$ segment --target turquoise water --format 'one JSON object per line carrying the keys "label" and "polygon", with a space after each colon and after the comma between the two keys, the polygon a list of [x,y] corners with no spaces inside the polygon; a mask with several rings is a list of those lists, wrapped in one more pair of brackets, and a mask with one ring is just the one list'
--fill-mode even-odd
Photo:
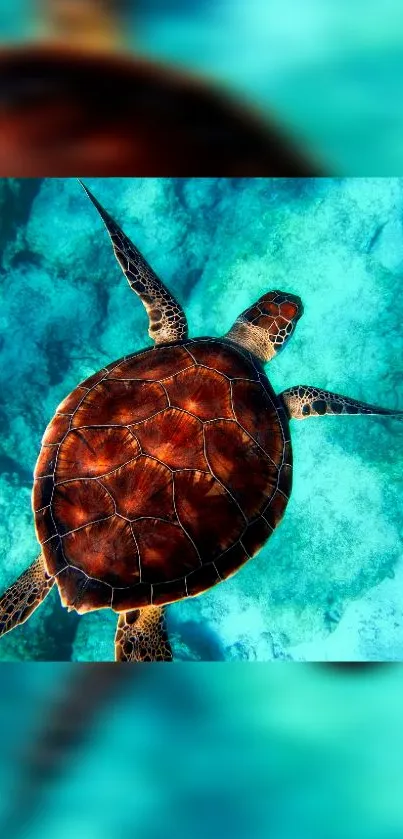
{"label": "turquoise water", "polygon": [[[113,668],[115,677],[106,700],[100,688],[91,722],[62,714],[67,707],[64,695],[73,692],[73,679],[91,674],[94,683],[100,668],[63,665],[4,665],[0,700],[2,748],[0,752],[0,828],[9,839],[68,839],[76,834],[103,839],[127,833],[160,839],[174,832],[180,839],[231,836],[235,839],[374,839],[400,839],[403,829],[401,782],[403,763],[402,689],[403,673],[401,666],[344,671],[310,665],[303,667],[286,664],[268,667],[237,664],[229,668],[156,665],[149,667]],[[68,743],[73,721],[81,735]],[[19,817],[10,828],[10,810]],[[59,715],[54,709],[59,696]]]}
{"label": "turquoise water", "polygon": [[[128,1],[133,11],[126,28],[128,43],[136,50],[208,75],[220,81],[278,119],[294,136],[300,137],[309,152],[316,152],[331,174],[366,175],[397,175],[403,171],[401,88],[401,55],[402,49],[401,4],[398,0],[340,0],[336,3],[325,3],[320,0],[248,0],[217,0],[213,3],[205,0],[134,0]],[[0,37],[4,40],[26,39],[32,36],[40,0],[15,0],[12,4],[2,4],[0,11]]]}
{"label": "turquoise water", "polygon": [[[243,309],[272,287],[301,295],[306,310],[287,349],[266,368],[277,393],[293,384],[312,384],[388,407],[403,407],[402,352],[403,181],[396,179],[283,180],[167,179],[90,179],[87,184],[126,230],[187,310],[191,335],[224,333]],[[292,425],[295,464],[293,493],[284,520],[261,553],[230,580],[199,598],[168,607],[170,635],[177,660],[346,660],[401,659],[403,655],[402,564],[402,424],[388,418],[358,417],[324,417]],[[31,477],[44,428],[61,400],[79,381],[116,358],[149,345],[146,312],[129,289],[115,261],[103,225],[76,180],[1,181],[1,210],[0,412],[2,433],[0,443],[0,589],[5,589],[38,554],[30,506]],[[54,591],[29,622],[0,640],[0,660],[112,660],[116,617],[108,610],[80,617],[63,610]]]}

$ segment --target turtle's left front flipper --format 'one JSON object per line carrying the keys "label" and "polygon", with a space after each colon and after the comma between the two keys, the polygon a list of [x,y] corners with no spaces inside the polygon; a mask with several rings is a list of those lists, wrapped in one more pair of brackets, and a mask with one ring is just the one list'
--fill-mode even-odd
{"label": "turtle's left front flipper", "polygon": [[83,188],[100,215],[105,225],[111,240],[116,258],[124,273],[132,290],[139,296],[147,312],[149,319],[149,334],[156,344],[167,343],[174,343],[187,338],[188,330],[186,315],[178,302],[159,278],[134,244],[100,203],[84,183],[80,181]]}
{"label": "turtle's left front flipper", "polygon": [[145,661],[172,661],[172,653],[167,634],[165,623],[164,608],[157,606],[150,606],[143,609],[136,609],[119,615],[117,630],[115,638],[115,661],[134,661],[138,662]]}
{"label": "turtle's left front flipper", "polygon": [[36,608],[40,605],[51,589],[55,580],[47,574],[41,555],[37,560],[13,583],[0,599],[0,637],[27,620]]}
{"label": "turtle's left front flipper", "polygon": [[347,414],[375,415],[394,417],[403,421],[403,411],[387,409],[362,402],[337,394],[306,385],[299,385],[283,391],[279,396],[285,408],[289,418],[301,420],[315,416]]}

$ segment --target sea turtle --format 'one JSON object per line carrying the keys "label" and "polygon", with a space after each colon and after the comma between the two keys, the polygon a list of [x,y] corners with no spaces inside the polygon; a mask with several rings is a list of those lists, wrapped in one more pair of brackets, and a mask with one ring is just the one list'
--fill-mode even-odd
{"label": "sea turtle", "polygon": [[35,470],[32,500],[37,535],[42,553],[0,599],[0,635],[28,619],[56,582],[63,605],[81,614],[105,607],[119,613],[115,644],[117,661],[172,660],[172,655],[164,620],[164,605],[201,593],[231,576],[260,550],[282,519],[291,491],[292,459],[289,420],[334,414],[378,414],[402,418],[403,412],[378,407],[313,387],[298,384],[276,395],[262,367],[285,346],[304,310],[299,296],[276,290],[265,294],[240,315],[224,338],[189,338],[185,313],[134,245],[85,185],[81,184],[105,223],[118,261],[130,285],[143,302],[149,317],[149,334],[155,346],[121,358],[85,380],[61,403],[45,432]]}
{"label": "sea turtle", "polygon": [[143,57],[112,51],[83,50],[80,46],[48,43],[0,48],[0,174],[5,177],[72,176],[84,171],[89,176],[212,176],[274,176],[309,177],[320,176],[325,166],[277,123],[275,117],[261,115],[216,84]]}

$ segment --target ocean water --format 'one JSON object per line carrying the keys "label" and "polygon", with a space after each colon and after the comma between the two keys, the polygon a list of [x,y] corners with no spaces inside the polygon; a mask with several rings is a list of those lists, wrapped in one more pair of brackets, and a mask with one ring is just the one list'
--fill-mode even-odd
{"label": "ocean water", "polygon": [[[310,155],[317,154],[327,173],[345,175],[394,175],[402,173],[403,157],[401,138],[403,117],[400,109],[402,32],[400,0],[340,0],[336,3],[324,3],[320,0],[251,0],[247,3],[232,0],[128,0],[129,14],[125,31],[128,43],[134,50],[208,76],[219,81],[270,115],[274,115],[294,137],[299,138]],[[15,0],[12,4],[3,3],[0,12],[0,38],[4,41],[26,40],[34,36],[41,0]]]}
{"label": "ocean water", "polygon": [[[366,178],[309,180],[261,179],[89,179],[88,186],[121,224],[187,310],[191,335],[220,335],[227,331],[239,313],[267,290],[278,288],[301,295],[305,311],[287,348],[266,367],[276,393],[297,383],[311,384],[384,406],[403,409],[402,350],[403,180]],[[260,554],[231,579],[201,596],[168,607],[169,630],[176,660],[397,660],[403,657],[402,462],[403,424],[387,417],[323,417],[291,425],[294,454],[294,490],[283,521]],[[145,312],[139,300],[132,294],[115,260],[104,227],[76,179],[32,181],[4,180],[0,183],[1,304],[0,315],[0,590],[4,590],[33,560],[38,553],[30,505],[32,475],[43,431],[63,397],[81,380],[116,358],[150,345]],[[54,590],[29,621],[0,640],[0,660],[112,661],[116,615],[106,610],[79,617],[65,612]]]}
{"label": "ocean water", "polygon": [[[5,665],[0,700],[0,728],[3,746],[0,752],[0,828],[9,839],[68,839],[75,834],[104,838],[129,832],[161,839],[173,831],[179,838],[232,835],[235,839],[341,839],[400,839],[403,830],[402,777],[402,667],[370,667],[356,671],[309,665],[302,667],[286,664],[268,667],[237,664],[227,669],[205,664],[172,668],[163,665],[135,668],[107,668],[115,676],[107,687],[103,668],[69,665]],[[89,683],[93,685],[92,718],[81,716]]]}

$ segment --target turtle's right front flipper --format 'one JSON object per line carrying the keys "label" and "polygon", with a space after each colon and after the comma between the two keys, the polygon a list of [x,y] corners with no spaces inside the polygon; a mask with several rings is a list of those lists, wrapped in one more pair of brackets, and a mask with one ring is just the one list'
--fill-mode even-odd
{"label": "turtle's right front flipper", "polygon": [[48,575],[45,569],[42,556],[39,556],[37,560],[13,583],[0,599],[0,637],[27,620],[36,608],[40,605],[51,589],[54,583],[54,579]]}
{"label": "turtle's right front flipper", "polygon": [[282,392],[279,396],[290,418],[301,420],[316,416],[333,415],[375,415],[392,417],[403,420],[403,411],[387,409],[362,402],[351,398],[313,387],[304,385],[299,385]]}

